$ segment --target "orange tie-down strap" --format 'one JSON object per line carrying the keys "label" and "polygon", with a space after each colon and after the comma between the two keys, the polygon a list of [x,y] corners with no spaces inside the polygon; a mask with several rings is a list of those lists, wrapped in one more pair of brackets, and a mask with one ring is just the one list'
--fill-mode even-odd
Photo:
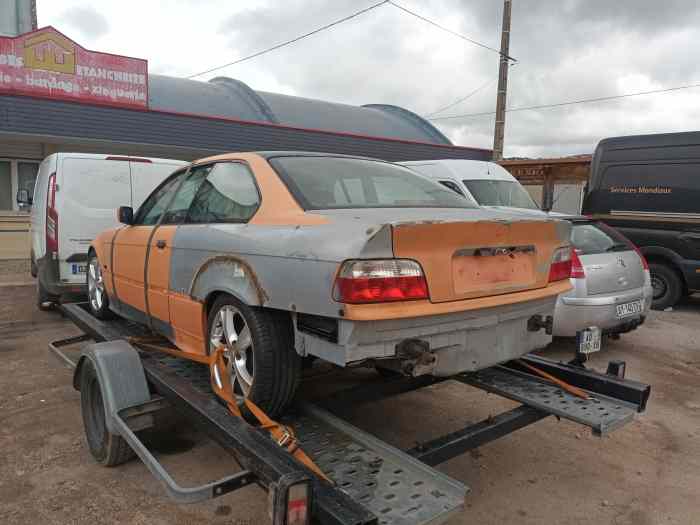
{"label": "orange tie-down strap", "polygon": [[[292,428],[272,420],[261,408],[245,397],[243,402],[252,415],[257,419],[260,424],[258,428],[268,431],[275,442],[320,477],[331,483],[333,483],[301,448]],[[210,370],[210,378],[212,389],[226,404],[231,414],[244,420],[237,399],[233,392],[228,369],[224,360],[225,347],[221,345],[209,356],[197,356],[196,361],[208,365]],[[160,351],[177,357],[186,358],[181,351],[171,347],[163,346],[162,340],[158,341],[151,338],[144,338],[132,337],[127,340],[142,349]],[[216,379],[215,368],[218,372],[218,377],[222,386],[220,388]]]}

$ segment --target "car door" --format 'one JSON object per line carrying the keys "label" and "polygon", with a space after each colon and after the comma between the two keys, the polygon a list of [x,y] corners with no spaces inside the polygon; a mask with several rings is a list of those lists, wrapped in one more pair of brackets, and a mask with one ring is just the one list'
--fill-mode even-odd
{"label": "car door", "polygon": [[174,196],[149,240],[149,248],[147,252],[146,293],[146,310],[155,329],[171,337],[170,321],[169,292],[170,270],[174,236],[179,225],[184,222],[191,204],[200,187],[211,169],[211,165],[194,167],[176,191]]}
{"label": "car door", "polygon": [[133,224],[125,227],[118,231],[112,244],[112,270],[113,286],[117,300],[114,306],[119,310],[121,314],[143,323],[147,322],[147,310],[145,288],[145,270],[149,243],[154,232],[176,191],[187,172],[183,170],[174,174],[160,185],[146,200],[137,213]]}

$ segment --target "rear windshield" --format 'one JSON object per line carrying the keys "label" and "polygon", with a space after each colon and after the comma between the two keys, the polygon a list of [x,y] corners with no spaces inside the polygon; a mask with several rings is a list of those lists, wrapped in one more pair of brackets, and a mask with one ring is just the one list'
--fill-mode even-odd
{"label": "rear windshield", "polygon": [[484,206],[504,206],[529,209],[539,209],[525,189],[517,182],[512,181],[492,180],[462,180],[479,205]]}
{"label": "rear windshield", "polygon": [[400,166],[384,162],[363,159],[334,157],[298,156],[300,157],[274,157],[270,162],[301,206],[306,209],[385,208],[423,207],[438,208],[474,208],[466,200],[438,183]]}
{"label": "rear windshield", "polygon": [[599,222],[573,223],[571,242],[574,247],[580,255],[588,255],[631,250],[633,247],[628,240],[611,227]]}

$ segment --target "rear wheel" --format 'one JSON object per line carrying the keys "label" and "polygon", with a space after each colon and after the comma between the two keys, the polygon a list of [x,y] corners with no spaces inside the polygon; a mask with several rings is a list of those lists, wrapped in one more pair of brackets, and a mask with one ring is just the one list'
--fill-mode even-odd
{"label": "rear wheel", "polygon": [[213,303],[208,318],[208,349],[211,354],[219,345],[224,345],[224,359],[234,392],[239,398],[247,397],[273,418],[281,413],[292,400],[299,384],[301,372],[301,359],[294,349],[293,329],[288,314],[278,311],[249,307],[229,295],[222,295]]}
{"label": "rear wheel", "polygon": [[684,284],[681,277],[677,271],[666,264],[654,263],[650,263],[649,266],[653,291],[652,309],[661,310],[676,304],[681,297],[683,292]]}
{"label": "rear wheel", "polygon": [[106,425],[105,412],[101,386],[94,365],[90,359],[86,359],[81,368],[80,392],[81,396],[81,409],[86,437],[89,449],[94,459],[102,465],[110,467],[124,463],[133,457],[134,453],[125,440],[119,435],[110,433]]}
{"label": "rear wheel", "polygon": [[95,254],[91,253],[89,257],[87,272],[88,301],[92,314],[99,319],[107,319],[113,317],[109,308],[109,301],[104,284],[104,280],[99,261]]}
{"label": "rear wheel", "polygon": [[49,293],[46,289],[41,282],[40,278],[37,278],[37,306],[39,310],[46,311],[52,310],[59,301],[60,297]]}

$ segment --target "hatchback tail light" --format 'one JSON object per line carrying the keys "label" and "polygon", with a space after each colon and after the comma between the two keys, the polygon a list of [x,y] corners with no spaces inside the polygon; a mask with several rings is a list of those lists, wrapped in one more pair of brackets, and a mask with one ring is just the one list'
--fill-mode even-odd
{"label": "hatchback tail light", "polygon": [[569,247],[562,247],[557,249],[556,249],[553,255],[549,275],[549,282],[559,281],[570,278],[572,273],[572,256],[573,250]]}
{"label": "hatchback tail light", "polygon": [[399,259],[390,259],[386,260],[353,260],[343,263],[335,282],[333,297],[336,301],[349,304],[386,302],[425,299],[429,298],[427,283],[420,265],[415,261]]}
{"label": "hatchback tail light", "polygon": [[581,279],[586,277],[584,268],[576,250],[572,248],[571,259],[571,278],[577,279]]}
{"label": "hatchback tail light", "polygon": [[47,252],[58,252],[58,214],[55,205],[56,183],[56,173],[54,172],[48,177],[47,202],[45,226],[46,248]]}
{"label": "hatchback tail light", "polygon": [[633,244],[633,247],[638,256],[640,257],[642,265],[643,265],[643,269],[647,271],[649,270],[649,267],[648,262],[645,257],[637,246]]}

